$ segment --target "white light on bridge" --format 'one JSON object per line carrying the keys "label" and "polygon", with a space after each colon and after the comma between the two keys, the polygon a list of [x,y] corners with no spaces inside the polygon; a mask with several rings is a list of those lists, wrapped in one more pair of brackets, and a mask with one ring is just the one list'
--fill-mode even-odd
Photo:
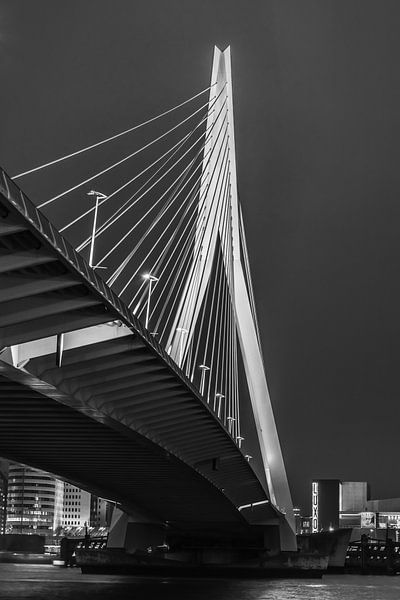
{"label": "white light on bridge", "polygon": [[232,433],[232,426],[233,424],[236,420],[237,419],[231,416],[232,415],[228,415],[227,419],[228,423],[228,430],[231,435]]}
{"label": "white light on bridge", "polygon": [[143,275],[143,278],[147,280],[156,281],[157,281],[160,279],[154,276],[149,273],[147,273]]}
{"label": "white light on bridge", "polygon": [[204,393],[205,377],[206,371],[209,371],[210,369],[211,368],[204,364],[199,365],[199,367],[201,371],[200,390],[200,394],[203,395]]}
{"label": "white light on bridge", "polygon": [[236,436],[236,440],[238,444],[239,449],[241,448],[242,442],[243,442],[245,438],[243,436],[239,435],[240,436]]}
{"label": "white light on bridge", "polygon": [[224,394],[220,393],[216,393],[215,395],[214,408],[214,412],[216,408],[216,401],[218,398],[218,405],[217,414],[218,418],[220,418],[221,406],[222,399],[226,399],[225,398]]}

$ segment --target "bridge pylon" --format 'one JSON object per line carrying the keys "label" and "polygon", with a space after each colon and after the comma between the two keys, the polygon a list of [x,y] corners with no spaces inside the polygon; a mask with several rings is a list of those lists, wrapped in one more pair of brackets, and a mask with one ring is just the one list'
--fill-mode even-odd
{"label": "bridge pylon", "polygon": [[[199,207],[193,259],[167,344],[172,358],[183,364],[193,338],[209,280],[212,275],[213,263],[219,241],[241,351],[267,486],[267,493],[272,503],[285,515],[280,530],[282,549],[295,550],[296,546],[293,506],[266,378],[258,329],[251,280],[244,264],[247,254],[242,215],[238,197],[230,46],[223,52],[215,46],[212,70],[207,128],[210,133],[206,139],[200,195],[204,200]],[[227,168],[226,185],[223,178],[209,175]],[[181,329],[185,330],[186,336],[180,335]]]}

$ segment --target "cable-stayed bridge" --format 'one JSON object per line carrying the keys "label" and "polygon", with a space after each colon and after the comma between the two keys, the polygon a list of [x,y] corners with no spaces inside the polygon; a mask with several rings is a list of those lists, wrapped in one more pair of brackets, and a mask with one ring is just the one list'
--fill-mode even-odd
{"label": "cable-stayed bridge", "polygon": [[[12,177],[0,172],[0,352],[0,455],[40,468],[117,502],[128,517],[115,522],[115,530],[128,520],[176,535],[235,541],[264,537],[266,545],[295,550],[292,504],[266,381],[237,182],[230,55],[229,48],[223,52],[215,49],[210,87],[143,123]],[[65,178],[61,171],[75,162],[78,181],[34,205],[20,186],[35,188],[34,177],[59,185]],[[123,156],[110,164],[111,149],[122,142]]]}

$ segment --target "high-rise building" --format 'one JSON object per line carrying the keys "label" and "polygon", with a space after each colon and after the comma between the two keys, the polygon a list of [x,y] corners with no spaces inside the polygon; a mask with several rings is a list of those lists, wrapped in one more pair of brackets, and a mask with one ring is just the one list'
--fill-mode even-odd
{"label": "high-rise building", "polygon": [[340,480],[336,479],[320,479],[312,482],[312,532],[327,531],[337,529],[339,525],[339,510]]}
{"label": "high-rise building", "polygon": [[61,524],[63,497],[63,483],[48,473],[23,465],[15,463],[10,463],[9,470],[7,501],[7,513],[6,530],[10,533],[33,533],[51,536],[56,528]]}
{"label": "high-rise building", "polygon": [[[69,483],[58,480],[52,474],[16,463],[10,463],[9,473],[8,490],[4,489],[4,498],[7,498],[6,509],[4,513],[6,532],[11,533],[33,533],[45,535],[49,538],[55,534],[58,535],[62,529],[89,527],[109,527],[111,519],[111,511],[112,503],[89,493]],[[0,528],[1,526],[2,470],[0,461]],[[4,485],[8,484],[6,476]]]}

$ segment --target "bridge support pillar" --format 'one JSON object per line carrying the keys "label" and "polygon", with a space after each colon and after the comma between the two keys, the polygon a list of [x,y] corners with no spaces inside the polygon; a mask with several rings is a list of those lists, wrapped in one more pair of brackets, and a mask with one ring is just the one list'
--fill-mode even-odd
{"label": "bridge support pillar", "polygon": [[107,545],[107,549],[123,549],[130,554],[138,550],[145,550],[151,547],[159,546],[165,544],[165,525],[161,522],[138,513],[132,514],[128,514],[124,512],[119,508],[115,507],[113,513]]}
{"label": "bridge support pillar", "polygon": [[264,545],[268,550],[269,556],[273,556],[278,555],[282,552],[297,552],[297,542],[290,525],[284,518],[279,519],[279,524],[265,526],[264,535]]}
{"label": "bridge support pillar", "polygon": [[296,552],[298,548],[296,536],[291,526],[285,517],[280,520],[279,534],[280,536],[280,546],[282,551],[287,551]]}
{"label": "bridge support pillar", "polygon": [[275,556],[279,555],[282,549],[281,540],[281,533],[279,525],[270,525],[265,527],[264,532],[264,546],[268,551],[268,556]]}

